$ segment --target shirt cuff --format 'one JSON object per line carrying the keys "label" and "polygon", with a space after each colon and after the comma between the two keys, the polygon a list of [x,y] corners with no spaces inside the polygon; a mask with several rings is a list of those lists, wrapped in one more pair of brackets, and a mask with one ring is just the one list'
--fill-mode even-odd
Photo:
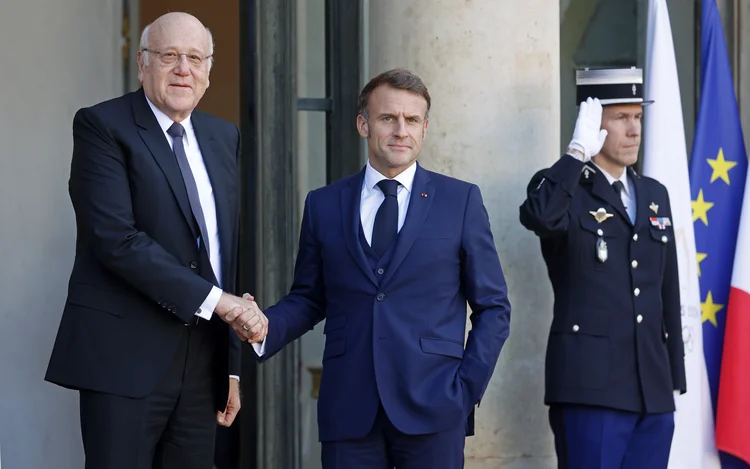
{"label": "shirt cuff", "polygon": [[240,377],[236,375],[229,375],[229,378],[235,379],[239,382],[240,381]]}
{"label": "shirt cuff", "polygon": [[222,292],[222,290],[214,286],[213,286],[211,290],[206,298],[199,308],[195,315],[207,320],[210,320],[215,309],[220,299]]}
{"label": "shirt cuff", "polygon": [[261,344],[253,343],[251,344],[256,354],[260,357],[261,357],[265,354],[266,338],[264,338]]}

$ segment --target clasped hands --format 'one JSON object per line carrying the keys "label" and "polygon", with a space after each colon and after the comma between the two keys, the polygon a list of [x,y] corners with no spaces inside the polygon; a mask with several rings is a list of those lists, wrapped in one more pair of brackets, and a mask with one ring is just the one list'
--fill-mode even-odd
{"label": "clasped hands", "polygon": [[253,296],[246,293],[240,298],[223,292],[215,311],[224,321],[230,325],[241,340],[253,343],[261,343],[264,339],[268,331],[268,320],[256,303]]}

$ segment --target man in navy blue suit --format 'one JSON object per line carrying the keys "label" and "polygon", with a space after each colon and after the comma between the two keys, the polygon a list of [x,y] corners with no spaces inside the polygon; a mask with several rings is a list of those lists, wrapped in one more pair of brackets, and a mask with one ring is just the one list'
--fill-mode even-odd
{"label": "man in navy blue suit", "polygon": [[[430,96],[420,77],[399,68],[377,76],[363,89],[359,98],[358,132],[368,141],[369,161],[361,172],[309,193],[305,205],[294,279],[289,295],[265,311],[269,328],[259,354],[264,361],[324,319],[326,337],[318,410],[323,469],[372,469],[462,468],[465,435],[473,433],[473,410],[483,395],[509,332],[510,307],[506,285],[480,191],[478,186],[425,170],[416,161],[427,131]],[[236,318],[235,331],[249,335],[265,327],[251,311]],[[467,302],[471,309],[472,329],[466,338]]]}

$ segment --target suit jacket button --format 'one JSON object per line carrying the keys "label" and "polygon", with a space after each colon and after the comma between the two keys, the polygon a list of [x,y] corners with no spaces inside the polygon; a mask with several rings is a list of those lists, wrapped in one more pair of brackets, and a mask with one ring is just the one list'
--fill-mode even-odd
{"label": "suit jacket button", "polygon": [[637,323],[641,323],[643,319],[643,316],[639,314],[636,318]]}
{"label": "suit jacket button", "polygon": [[376,298],[379,301],[383,301],[385,297],[385,294],[381,293],[379,293]]}
{"label": "suit jacket button", "polygon": [[638,263],[637,260],[633,260],[631,263],[632,268],[634,268],[634,269],[638,267]]}
{"label": "suit jacket button", "polygon": [[634,240],[632,241],[637,241],[638,239],[638,234],[636,234],[638,233],[634,234],[632,239]]}
{"label": "suit jacket button", "polygon": [[580,328],[579,327],[577,324],[575,326],[574,324],[572,328],[573,332],[578,332]]}
{"label": "suit jacket button", "polygon": [[378,270],[377,268],[377,274],[382,275],[384,273],[384,269],[383,268],[379,268]]}
{"label": "suit jacket button", "polygon": [[640,289],[639,288],[635,288],[633,293],[636,297],[639,296],[640,292]]}
{"label": "suit jacket button", "polygon": [[197,269],[198,265],[197,261],[193,261],[191,262],[190,263],[190,268],[193,269]]}

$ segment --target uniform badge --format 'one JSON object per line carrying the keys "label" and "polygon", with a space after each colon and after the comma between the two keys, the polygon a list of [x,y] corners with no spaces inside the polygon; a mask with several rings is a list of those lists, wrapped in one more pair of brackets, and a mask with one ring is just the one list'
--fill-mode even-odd
{"label": "uniform badge", "polygon": [[596,247],[597,257],[601,263],[605,263],[608,258],[608,252],[607,243],[601,237],[597,239]]}
{"label": "uniform badge", "polygon": [[656,227],[660,230],[665,230],[667,226],[672,226],[671,223],[670,219],[667,217],[650,217],[649,220],[652,226]]}
{"label": "uniform badge", "polygon": [[655,213],[659,212],[658,211],[659,206],[653,202],[651,202],[651,204],[649,206],[650,209]]}
{"label": "uniform badge", "polygon": [[596,219],[597,223],[601,223],[605,221],[613,216],[613,214],[607,213],[607,211],[603,208],[599,208],[598,210],[594,211],[590,211],[589,213]]}

